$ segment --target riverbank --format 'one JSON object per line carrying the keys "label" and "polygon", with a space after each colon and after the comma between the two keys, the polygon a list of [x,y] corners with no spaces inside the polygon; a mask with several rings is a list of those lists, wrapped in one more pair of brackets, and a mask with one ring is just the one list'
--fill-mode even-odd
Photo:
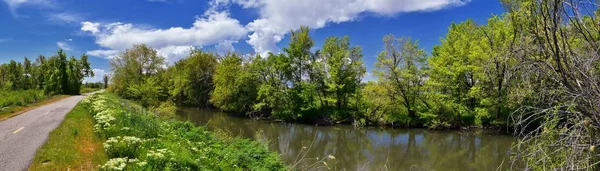
{"label": "riverbank", "polygon": [[[201,127],[197,127],[190,123],[166,118],[161,118],[137,104],[108,93],[102,93],[85,98],[77,107],[89,111],[88,115],[93,118],[93,134],[85,136],[89,138],[98,139],[102,141],[102,150],[93,153],[101,156],[102,151],[107,156],[102,160],[96,161],[107,161],[98,165],[92,164],[95,169],[106,170],[116,169],[135,170],[200,170],[205,169],[228,170],[283,170],[287,167],[281,162],[277,154],[269,151],[262,145],[247,139],[232,138],[210,132]],[[82,151],[74,151],[74,145],[62,145],[50,140],[39,152],[32,169],[44,164],[44,151],[72,151],[74,156],[81,155]],[[50,136],[49,140],[58,139],[73,138],[74,131],[67,129],[57,129],[57,131]],[[79,165],[80,160],[64,160],[59,166]],[[69,127],[67,120],[60,127]],[[87,124],[76,126],[78,128],[91,126]],[[69,121],[75,118],[67,116]],[[63,167],[55,170],[67,170]]]}

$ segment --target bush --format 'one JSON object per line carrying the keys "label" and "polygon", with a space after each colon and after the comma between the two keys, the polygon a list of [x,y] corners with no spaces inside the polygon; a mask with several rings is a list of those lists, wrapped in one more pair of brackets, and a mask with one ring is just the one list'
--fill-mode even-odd
{"label": "bush", "polygon": [[173,117],[175,116],[177,111],[177,107],[175,103],[170,100],[168,100],[166,101],[161,103],[155,110],[156,114],[157,114],[162,117],[169,118]]}

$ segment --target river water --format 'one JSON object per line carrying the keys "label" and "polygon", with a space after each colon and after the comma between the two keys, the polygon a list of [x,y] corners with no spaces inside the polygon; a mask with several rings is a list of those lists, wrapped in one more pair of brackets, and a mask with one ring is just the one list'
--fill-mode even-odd
{"label": "river water", "polygon": [[249,138],[266,143],[269,149],[279,153],[286,164],[295,166],[296,170],[381,170],[385,169],[394,170],[505,170],[510,169],[510,146],[516,140],[512,136],[493,133],[488,131],[435,131],[423,129],[393,129],[371,128],[356,128],[346,125],[326,126],[328,127],[272,122],[231,116],[220,111],[200,110],[192,108],[185,108],[178,114],[179,119],[193,122],[200,126],[205,126],[212,130],[218,129],[240,137]]}

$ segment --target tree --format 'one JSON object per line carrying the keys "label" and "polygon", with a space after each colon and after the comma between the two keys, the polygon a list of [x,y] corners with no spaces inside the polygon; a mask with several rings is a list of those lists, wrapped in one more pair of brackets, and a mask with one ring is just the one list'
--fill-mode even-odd
{"label": "tree", "polygon": [[168,81],[169,94],[177,102],[189,105],[202,106],[206,107],[209,106],[209,102],[210,94],[213,89],[213,77],[217,63],[217,56],[211,53],[207,53],[199,50],[193,50],[188,57],[177,62],[167,70],[166,76]]}
{"label": "tree", "polygon": [[378,56],[376,64],[376,73],[379,78],[379,80],[388,90],[391,94],[390,97],[392,103],[397,102],[401,103],[406,109],[408,116],[411,120],[412,126],[417,118],[417,111],[419,103],[422,101],[423,82],[424,74],[421,70],[425,65],[426,55],[423,49],[418,48],[417,42],[413,42],[410,38],[397,38],[392,35],[386,35],[384,38],[384,49]]}
{"label": "tree", "polygon": [[[334,116],[338,117],[340,119],[349,117],[349,110],[354,107],[349,106],[349,98],[355,98],[360,87],[359,86],[365,71],[362,60],[362,52],[360,47],[350,47],[349,38],[345,37],[341,39],[336,37],[331,37],[326,40],[320,53],[322,60],[327,65],[323,68],[315,67],[311,69],[316,70],[322,69],[320,70],[324,71],[319,73],[326,73],[324,78],[323,77],[324,84],[322,88],[326,90],[328,96],[326,101],[335,104]],[[315,61],[312,65],[318,65],[319,62]]]}
{"label": "tree", "polygon": [[220,62],[217,66],[213,80],[215,87],[210,100],[215,106],[222,110],[240,113],[252,111],[252,108],[256,102],[257,96],[257,88],[259,84],[256,72],[252,70],[251,65],[258,65],[258,61],[254,61],[251,63],[245,63],[241,57],[235,54],[227,54]]}
{"label": "tree", "polygon": [[434,108],[432,112],[436,114],[436,120],[448,122],[459,125],[465,122],[470,123],[474,120],[475,114],[475,109],[479,107],[480,94],[478,93],[481,89],[480,84],[483,77],[485,77],[483,65],[487,62],[485,52],[482,51],[481,44],[487,43],[482,32],[472,19],[459,24],[452,24],[445,38],[442,40],[441,45],[435,46],[428,64],[431,68],[427,84],[430,89],[427,95],[434,106],[440,106]]}
{"label": "tree", "polygon": [[104,89],[108,88],[109,82],[109,78],[108,74],[105,74],[103,77],[103,87]]}
{"label": "tree", "polygon": [[154,76],[163,70],[163,66],[165,65],[165,59],[157,54],[157,51],[143,44],[139,45],[134,45],[133,49],[129,49],[112,59],[110,63],[113,74],[111,81],[112,83],[109,90],[127,98],[127,90],[130,86],[143,83],[147,79]]}

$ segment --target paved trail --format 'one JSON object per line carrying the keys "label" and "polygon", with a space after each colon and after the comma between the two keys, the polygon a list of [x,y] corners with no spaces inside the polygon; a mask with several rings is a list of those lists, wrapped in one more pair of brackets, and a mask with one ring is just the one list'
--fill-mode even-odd
{"label": "paved trail", "polygon": [[44,144],[48,138],[50,132],[56,128],[64,119],[66,114],[81,100],[86,96],[84,95],[79,95],[66,98],[59,101],[36,108],[9,119],[0,122],[0,171],[12,171],[25,170],[28,168],[32,161],[38,148]]}

